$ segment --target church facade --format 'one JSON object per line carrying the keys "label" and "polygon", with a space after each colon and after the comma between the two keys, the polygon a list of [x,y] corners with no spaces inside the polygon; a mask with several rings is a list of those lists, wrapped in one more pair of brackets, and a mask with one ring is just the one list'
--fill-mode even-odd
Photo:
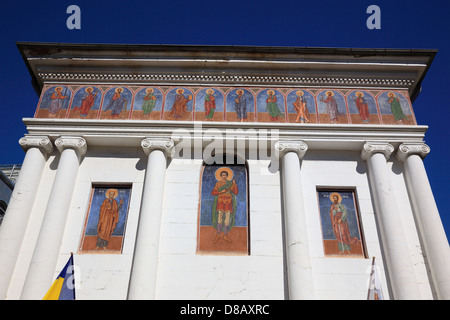
{"label": "church facade", "polygon": [[424,142],[427,126],[417,124],[412,104],[436,52],[432,50],[389,50],[367,49],[64,44],[17,43],[40,98],[34,114],[23,119],[28,131],[19,142],[26,154],[0,233],[0,299],[42,299],[72,252],[74,258],[76,299],[276,299],[367,299],[372,261],[376,261],[384,299],[450,299],[449,247],[422,160],[431,150]]}

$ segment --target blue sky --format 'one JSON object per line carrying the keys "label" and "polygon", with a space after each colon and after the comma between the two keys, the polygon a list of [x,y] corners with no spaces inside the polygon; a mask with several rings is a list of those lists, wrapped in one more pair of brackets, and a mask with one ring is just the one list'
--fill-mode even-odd
{"label": "blue sky", "polygon": [[[138,1],[52,0],[48,1],[9,1],[2,4],[0,27],[2,31],[0,75],[2,103],[0,110],[0,133],[3,139],[0,164],[22,163],[24,154],[17,142],[26,130],[21,118],[33,116],[38,99],[30,84],[30,77],[21,56],[15,45],[16,41],[94,43],[166,44],[283,46],[312,47],[379,48],[416,48],[439,49],[438,53],[422,85],[422,92],[413,105],[418,123],[430,126],[425,138],[432,151],[424,161],[447,234],[450,235],[449,167],[450,149],[447,140],[450,136],[450,127],[448,119],[450,103],[445,94],[448,90],[448,76],[450,69],[450,0],[419,1],[415,0],[370,0],[334,1],[330,0],[302,1],[298,0],[260,1],[237,0],[225,1]],[[66,8],[73,3],[81,8],[81,30],[69,30],[66,26]],[[373,4],[381,8],[381,30],[370,30],[366,27],[367,7]]]}

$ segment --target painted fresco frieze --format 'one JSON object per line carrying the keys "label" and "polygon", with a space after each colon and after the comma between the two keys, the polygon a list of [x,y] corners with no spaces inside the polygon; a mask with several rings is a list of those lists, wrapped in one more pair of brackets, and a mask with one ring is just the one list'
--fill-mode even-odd
{"label": "painted fresco frieze", "polygon": [[407,91],[403,90],[383,90],[320,88],[234,87],[221,87],[199,86],[192,87],[182,86],[110,86],[82,85],[45,85],[35,113],[35,118],[53,118],[133,120],[193,121],[281,123],[304,124],[322,123],[327,124],[356,124],[417,125]]}

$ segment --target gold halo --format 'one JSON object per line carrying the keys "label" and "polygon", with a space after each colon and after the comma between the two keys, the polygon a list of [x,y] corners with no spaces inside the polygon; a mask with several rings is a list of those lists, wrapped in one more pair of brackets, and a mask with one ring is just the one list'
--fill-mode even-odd
{"label": "gold halo", "polygon": [[58,91],[59,88],[59,91],[62,91],[62,87],[60,86],[59,86],[55,88],[55,91]]}
{"label": "gold halo", "polygon": [[364,93],[360,91],[358,91],[354,94],[358,97],[360,93],[363,98],[364,94]]}
{"label": "gold halo", "polygon": [[244,91],[240,89],[236,90],[236,92],[238,95],[240,91],[243,95],[244,93]]}
{"label": "gold halo", "polygon": [[334,93],[331,91],[326,91],[326,95],[328,96],[330,92],[332,97],[333,95],[334,97]]}
{"label": "gold halo", "polygon": [[211,89],[207,89],[206,92],[207,94],[211,94],[214,93],[214,90],[210,88]]}
{"label": "gold halo", "polygon": [[331,202],[334,202],[333,197],[336,196],[338,197],[338,202],[340,203],[342,201],[342,197],[339,193],[335,192],[331,193],[329,197]]}
{"label": "gold halo", "polygon": [[389,92],[387,93],[388,97],[390,97],[394,96],[395,98],[396,94],[393,92]]}
{"label": "gold halo", "polygon": [[147,88],[145,91],[146,93],[150,93],[154,92],[154,89],[150,87],[151,88]]}
{"label": "gold halo", "polygon": [[274,90],[267,90],[267,94],[271,95],[270,94],[271,91],[273,96],[275,94]]}
{"label": "gold halo", "polygon": [[91,89],[91,91],[94,91],[93,87],[90,86],[86,88],[85,91],[86,92],[88,92],[88,89]]}
{"label": "gold halo", "polygon": [[297,90],[299,91],[296,91],[296,95],[299,96],[303,96],[304,94],[305,93],[301,90]]}
{"label": "gold halo", "polygon": [[114,198],[116,198],[118,194],[118,190],[116,189],[108,189],[105,194],[105,197],[108,198],[109,198],[109,194],[110,192],[114,192],[115,196],[114,194]]}
{"label": "gold halo", "polygon": [[123,93],[124,89],[122,87],[118,87],[115,89],[115,93],[118,93],[118,90],[121,89]]}
{"label": "gold halo", "polygon": [[233,172],[230,168],[226,167],[221,167],[216,170],[215,175],[216,180],[222,180],[220,175],[222,171],[226,171],[228,174],[227,180],[231,180],[233,177]]}
{"label": "gold halo", "polygon": [[176,88],[176,93],[179,93],[180,90],[182,95],[184,93],[184,89],[180,88],[178,88],[177,90]]}

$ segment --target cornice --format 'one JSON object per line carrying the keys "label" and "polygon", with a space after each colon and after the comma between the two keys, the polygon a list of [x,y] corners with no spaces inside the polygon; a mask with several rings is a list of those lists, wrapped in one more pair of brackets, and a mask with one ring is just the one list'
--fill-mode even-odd
{"label": "cornice", "polygon": [[83,137],[90,146],[141,147],[142,140],[146,138],[159,139],[171,139],[178,143],[187,137],[192,141],[202,140],[203,144],[211,141],[209,135],[214,131],[214,139],[225,141],[229,140],[238,141],[244,140],[259,143],[268,143],[280,141],[302,141],[308,144],[309,150],[315,149],[332,150],[354,150],[360,152],[367,141],[374,141],[392,144],[395,148],[402,143],[422,143],[428,126],[384,125],[364,125],[316,124],[273,123],[209,122],[171,121],[113,120],[44,119],[35,118],[23,118],[29,136],[47,136],[54,141],[61,136],[76,136]]}

